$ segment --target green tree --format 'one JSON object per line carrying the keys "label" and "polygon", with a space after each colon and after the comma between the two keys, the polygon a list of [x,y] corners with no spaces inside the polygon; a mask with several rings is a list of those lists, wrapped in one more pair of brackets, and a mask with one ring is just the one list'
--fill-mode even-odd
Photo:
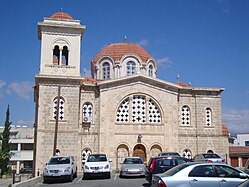
{"label": "green tree", "polygon": [[10,146],[9,142],[10,136],[11,122],[9,120],[10,113],[9,110],[9,104],[7,110],[6,114],[6,118],[4,126],[4,129],[2,133],[0,139],[1,137],[1,142],[0,159],[0,168],[2,171],[1,173],[3,174],[7,172],[8,172],[8,164],[10,159],[12,155],[12,153],[10,151]]}

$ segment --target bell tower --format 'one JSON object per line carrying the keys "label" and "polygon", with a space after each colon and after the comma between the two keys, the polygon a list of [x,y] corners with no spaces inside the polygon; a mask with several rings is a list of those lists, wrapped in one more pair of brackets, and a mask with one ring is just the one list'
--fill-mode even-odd
{"label": "bell tower", "polygon": [[50,76],[48,75],[63,76],[67,76],[80,77],[80,53],[81,39],[85,30],[85,26],[80,24],[80,20],[74,20],[69,14],[62,12],[57,12],[48,18],[44,18],[43,21],[38,23],[38,37],[41,42],[41,49],[40,68],[39,75],[43,75]]}

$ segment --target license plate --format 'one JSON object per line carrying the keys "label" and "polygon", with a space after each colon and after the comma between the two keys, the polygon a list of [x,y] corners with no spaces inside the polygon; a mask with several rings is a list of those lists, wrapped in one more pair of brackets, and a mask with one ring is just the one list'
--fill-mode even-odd
{"label": "license plate", "polygon": [[60,176],[60,174],[58,173],[54,173],[53,176]]}

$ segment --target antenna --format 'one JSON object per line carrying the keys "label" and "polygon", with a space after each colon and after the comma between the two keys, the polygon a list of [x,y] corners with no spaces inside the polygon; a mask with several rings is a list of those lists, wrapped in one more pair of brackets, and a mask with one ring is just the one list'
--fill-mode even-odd
{"label": "antenna", "polygon": [[126,42],[127,38],[125,34],[124,38],[124,42]]}
{"label": "antenna", "polygon": [[86,77],[87,70],[84,68],[84,77]]}
{"label": "antenna", "polygon": [[177,74],[177,81],[178,83],[180,79],[180,75],[178,74]]}

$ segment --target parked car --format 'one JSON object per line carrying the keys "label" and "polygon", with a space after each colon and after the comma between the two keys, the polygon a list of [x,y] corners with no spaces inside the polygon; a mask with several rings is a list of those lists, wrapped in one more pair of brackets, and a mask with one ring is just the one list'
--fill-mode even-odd
{"label": "parked car", "polygon": [[153,176],[152,183],[152,187],[194,187],[234,187],[245,181],[248,176],[247,174],[228,165],[224,163],[216,163],[212,162],[208,163],[204,162],[200,163],[194,162],[190,162],[188,163],[184,163],[177,166],[169,170],[162,174],[158,174]]}
{"label": "parked car", "polygon": [[180,158],[180,154],[176,152],[162,152],[157,155],[159,156],[173,156],[175,157],[179,156]]}
{"label": "parked car", "polygon": [[244,171],[244,172],[248,174],[249,174],[249,160],[248,158],[245,164]]}
{"label": "parked car", "polygon": [[152,177],[155,174],[163,173],[168,170],[182,163],[190,162],[189,161],[189,159],[182,157],[176,156],[178,157],[164,157],[160,156],[162,157],[154,157],[150,158],[147,169],[145,175],[146,180],[150,183],[151,183]]}
{"label": "parked car", "polygon": [[221,158],[218,154],[212,153],[204,153],[202,154],[197,154],[193,159],[193,161],[198,162],[221,162],[225,163],[225,159]]}
{"label": "parked car", "polygon": [[145,175],[146,168],[141,158],[139,157],[129,157],[125,158],[122,164],[120,172],[120,177],[137,176],[139,176],[144,177]]}
{"label": "parked car", "polygon": [[91,177],[97,177],[95,176],[102,177],[111,178],[111,170],[109,161],[107,156],[105,155],[107,154],[93,154],[89,155],[84,165],[83,166],[83,179],[87,179]]}
{"label": "parked car", "polygon": [[28,173],[32,173],[32,167],[28,166],[25,167],[20,169],[20,173],[27,174]]}
{"label": "parked car", "polygon": [[247,179],[247,180],[237,186],[238,187],[249,187],[249,179]]}
{"label": "parked car", "polygon": [[77,177],[77,167],[73,157],[71,156],[54,156],[50,158],[50,160],[45,165],[43,173],[43,178],[45,183],[51,182],[52,179],[62,178],[63,179],[65,178],[69,180],[69,181],[73,181],[74,177]]}

